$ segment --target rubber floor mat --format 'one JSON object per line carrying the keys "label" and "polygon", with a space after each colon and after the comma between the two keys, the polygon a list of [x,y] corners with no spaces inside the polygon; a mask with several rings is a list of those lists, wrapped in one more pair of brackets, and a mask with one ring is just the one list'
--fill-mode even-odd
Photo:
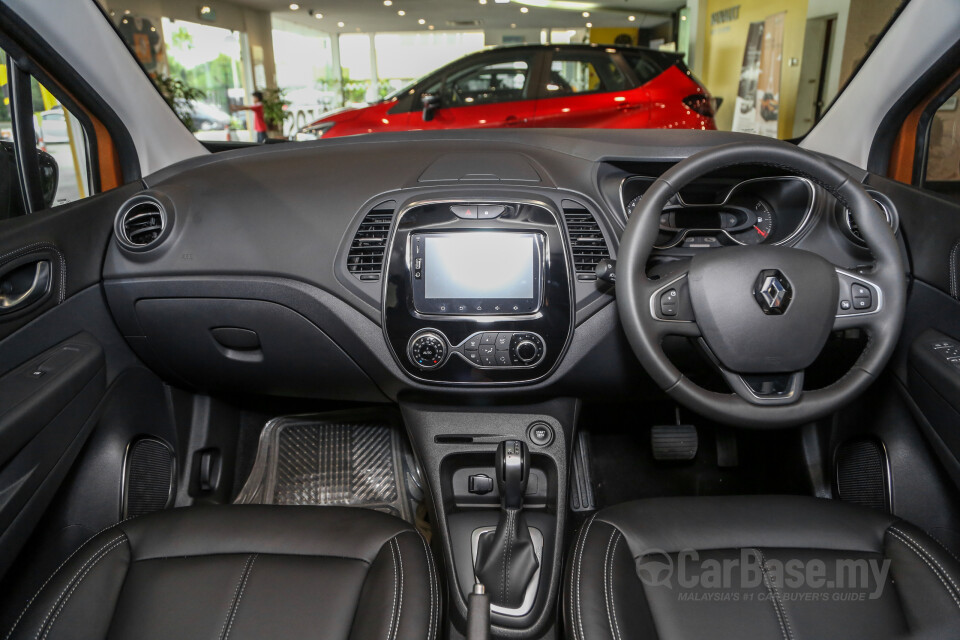
{"label": "rubber floor mat", "polygon": [[268,422],[261,433],[257,454],[249,478],[234,502],[240,504],[331,505],[371,508],[398,516],[411,523],[415,522],[416,505],[422,498],[418,473],[398,422],[385,413],[372,411],[293,416],[276,418]]}

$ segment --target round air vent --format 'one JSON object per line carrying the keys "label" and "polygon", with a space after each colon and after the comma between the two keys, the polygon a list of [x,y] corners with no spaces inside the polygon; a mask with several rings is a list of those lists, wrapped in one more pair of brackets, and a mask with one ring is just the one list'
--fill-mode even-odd
{"label": "round air vent", "polygon": [[121,208],[117,216],[115,227],[116,236],[119,242],[124,248],[135,251],[142,251],[150,249],[158,245],[166,236],[170,226],[172,209],[159,196],[147,194],[139,194],[126,202]]}
{"label": "round air vent", "polygon": [[[872,190],[867,190],[867,192],[878,205],[885,216],[892,230],[896,233],[898,229],[899,222],[895,207],[890,199],[883,194]],[[841,217],[841,227],[844,233],[850,240],[859,245],[866,246],[861,233],[850,211],[846,208],[842,208]]]}

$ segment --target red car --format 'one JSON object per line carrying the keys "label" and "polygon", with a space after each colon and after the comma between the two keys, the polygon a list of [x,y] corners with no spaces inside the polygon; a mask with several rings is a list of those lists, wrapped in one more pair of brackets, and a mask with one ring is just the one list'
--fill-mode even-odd
{"label": "red car", "polygon": [[375,105],[332,112],[300,131],[298,140],[378,132],[453,128],[550,127],[715,129],[714,115],[719,103],[683,64],[682,55],[637,47],[585,45],[525,45],[493,48],[472,54],[449,64]]}

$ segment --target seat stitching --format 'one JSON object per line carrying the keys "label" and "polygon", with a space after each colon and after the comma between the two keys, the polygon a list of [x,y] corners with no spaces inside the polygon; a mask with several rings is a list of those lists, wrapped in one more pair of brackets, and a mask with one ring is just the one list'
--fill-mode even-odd
{"label": "seat stitching", "polygon": [[793,640],[792,630],[785,612],[779,592],[776,587],[770,579],[766,567],[766,561],[761,549],[756,549],[761,559],[761,570],[765,585],[770,593],[776,615],[784,637],[788,640]]}
{"label": "seat stitching", "polygon": [[[67,583],[62,591],[54,601],[44,618],[39,628],[35,637],[39,638],[52,614],[59,604],[61,600],[77,578],[87,567],[91,562],[95,562],[99,555],[111,545],[126,537],[123,533],[107,542],[84,562]],[[36,597],[39,596],[43,589],[56,574],[56,571],[37,593],[24,610],[11,630],[7,637],[11,636],[16,626]],[[61,566],[65,565],[73,556],[71,555]],[[83,547],[82,545],[74,554],[78,553]]]}
{"label": "seat stitching", "polygon": [[613,591],[613,571],[612,566],[618,545],[623,536],[622,532],[618,529],[616,529],[618,536],[614,542],[612,551],[611,552],[611,571],[610,575],[611,595],[611,612],[616,634],[617,640],[621,640],[622,637],[620,632],[619,625],[616,614],[615,599]]}
{"label": "seat stitching", "polygon": [[615,628],[611,611],[612,589],[612,584],[611,549],[618,531],[615,528],[611,533],[606,549],[605,556],[603,574],[604,597],[606,606],[606,611],[611,634],[614,639],[618,640],[618,636]]}
{"label": "seat stitching", "polygon": [[576,593],[576,616],[581,640],[585,638],[583,630],[583,625],[581,605],[581,590],[582,560],[585,552],[586,540],[591,526],[596,518],[595,514],[586,525],[583,535],[583,541],[580,550],[580,555],[577,562]]}
{"label": "seat stitching", "polygon": [[225,634],[221,637],[225,640],[229,638],[236,615],[251,574],[255,562],[260,554],[253,554],[247,561],[245,565],[238,594],[235,594],[235,600],[228,617],[229,621],[225,630]]}
{"label": "seat stitching", "polygon": [[13,624],[4,640],[10,640],[19,623],[30,608],[35,600],[44,590],[50,582],[63,568],[70,560],[86,547],[87,544],[104,532],[116,526],[116,524],[113,524],[103,529],[89,538],[69,555],[45,581],[27,603]]}
{"label": "seat stitching", "polygon": [[394,571],[394,592],[390,622],[388,628],[388,640],[393,637],[394,621],[396,617],[397,609],[398,583],[397,561],[392,538],[389,542]]}
{"label": "seat stitching", "polygon": [[951,598],[960,609],[960,601],[950,587],[948,583],[941,574],[918,549],[904,538],[899,535],[894,531],[890,531],[891,535],[900,541],[927,565],[938,578]]}
{"label": "seat stitching", "polygon": [[393,542],[396,547],[397,553],[399,560],[399,582],[397,620],[394,636],[394,640],[398,637],[400,623],[402,612],[402,605],[404,584],[402,554],[398,540],[394,537]]}
{"label": "seat stitching", "polygon": [[913,538],[908,534],[897,527],[892,525],[888,528],[897,534],[906,538],[916,546],[928,559],[934,563],[943,574],[946,579],[950,582],[955,591],[960,592],[960,588],[941,564],[928,550],[924,548],[922,544]]}
{"label": "seat stitching", "polygon": [[92,562],[88,561],[88,565],[82,574],[78,574],[72,582],[69,591],[61,594],[62,599],[57,606],[55,604],[56,612],[45,630],[42,625],[36,636],[42,640],[46,639],[69,600],[72,595],[92,569],[105,557],[114,549],[120,546],[124,543],[126,536],[124,536],[117,538],[109,548],[102,548],[100,555],[95,557],[95,559],[91,558]]}
{"label": "seat stitching", "polygon": [[227,616],[224,620],[218,638],[224,640],[228,625],[234,613],[238,597],[246,578],[248,569],[254,556],[248,555],[243,567],[227,612]]}
{"label": "seat stitching", "polygon": [[435,611],[434,598],[434,579],[433,564],[425,538],[418,530],[417,534],[420,539],[424,549],[428,571],[428,579],[430,590],[430,612],[428,626],[427,640],[433,640],[434,616]]}

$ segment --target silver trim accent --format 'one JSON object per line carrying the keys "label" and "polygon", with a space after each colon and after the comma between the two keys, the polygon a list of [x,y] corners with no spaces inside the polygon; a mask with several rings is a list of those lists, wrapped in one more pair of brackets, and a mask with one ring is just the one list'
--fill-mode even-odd
{"label": "silver trim accent", "polygon": [[695,320],[686,320],[662,318],[658,316],[656,306],[656,301],[662,292],[688,276],[686,272],[681,275],[668,282],[657,289],[651,295],[649,301],[650,313],[654,320],[660,322],[664,322],[688,324],[695,324]]}
{"label": "silver trim accent", "polygon": [[[536,367],[543,359],[546,355],[547,351],[546,341],[540,335],[533,331],[529,331],[507,330],[508,331],[482,331],[473,333],[456,346],[452,346],[449,353],[458,355],[474,368],[488,370],[498,369],[502,370],[509,369],[515,370],[520,369],[530,369]],[[526,333],[535,335],[540,339],[543,351],[540,357],[531,363],[525,365],[493,366],[476,364],[468,359],[464,352],[463,345],[472,338],[478,335],[482,335],[485,333]]]}
{"label": "silver trim accent", "polygon": [[[772,176],[746,179],[732,186],[721,202],[707,205],[687,204],[678,191],[674,196],[681,207],[713,206],[721,207],[727,203],[735,192],[743,185],[757,182],[795,180],[803,182],[808,188],[809,196],[807,208],[800,223],[792,233],[781,241],[769,243],[773,246],[785,245],[798,237],[811,222],[816,206],[816,190],[814,184],[809,179],[799,176]],[[725,230],[709,229],[683,229],[676,240],[668,245],[654,245],[655,249],[663,250],[673,248],[682,243],[686,236],[691,232],[703,231],[720,232],[727,236],[731,241],[741,246],[749,246],[748,243],[744,243],[737,240]],[[623,219],[626,224],[629,220],[629,215],[627,209],[628,202],[624,201],[624,187],[632,180],[645,180],[654,182],[659,178],[653,178],[646,176],[628,176],[621,181],[620,190],[620,197]]]}
{"label": "silver trim accent", "polygon": [[[543,535],[539,530],[533,527],[528,527],[531,537],[536,558],[538,562],[538,567],[527,587],[523,602],[520,607],[512,609],[496,605],[491,602],[490,608],[491,612],[511,617],[521,617],[529,613],[533,607],[539,585],[542,566]],[[496,526],[475,528],[471,536],[472,560],[472,566],[475,567],[480,536],[486,533],[496,531]],[[479,584],[475,575],[473,580]]]}
{"label": "silver trim accent", "polygon": [[846,313],[837,313],[834,318],[855,318],[879,313],[882,309],[883,305],[883,292],[881,288],[872,281],[857,274],[838,267],[834,267],[836,272],[856,281],[862,282],[872,287],[877,294],[876,308],[869,311],[859,312],[852,309]]}
{"label": "silver trim accent", "polygon": [[[424,328],[414,333],[408,341],[406,352],[411,363],[418,368],[424,371],[429,371],[441,368],[448,360],[451,353],[450,342],[443,333],[438,330],[430,328]],[[443,354],[440,360],[436,365],[430,366],[422,366],[415,361],[412,351],[413,344],[419,339],[425,336],[432,336],[442,343],[444,349]]]}

